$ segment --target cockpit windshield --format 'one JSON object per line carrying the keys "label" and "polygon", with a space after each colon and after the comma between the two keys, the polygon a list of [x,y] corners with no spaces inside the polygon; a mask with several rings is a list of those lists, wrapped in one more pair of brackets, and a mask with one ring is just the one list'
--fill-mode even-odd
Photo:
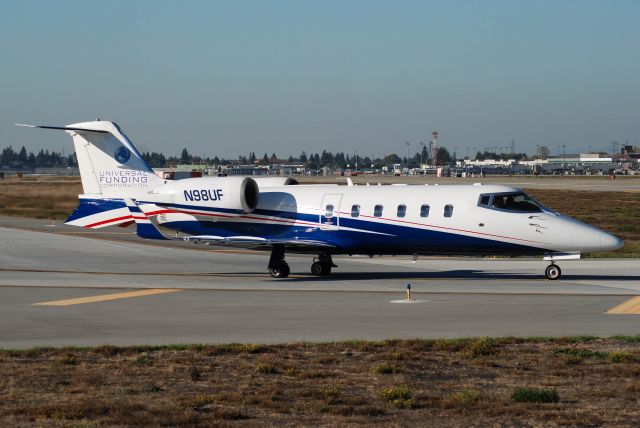
{"label": "cockpit windshield", "polygon": [[542,212],[543,208],[540,204],[523,192],[511,192],[509,193],[485,194],[480,196],[478,205],[490,208],[513,212],[534,213]]}

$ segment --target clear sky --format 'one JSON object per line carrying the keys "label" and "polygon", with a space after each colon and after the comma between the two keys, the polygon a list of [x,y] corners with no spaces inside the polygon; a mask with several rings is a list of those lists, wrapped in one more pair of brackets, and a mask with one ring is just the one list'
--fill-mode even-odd
{"label": "clear sky", "polygon": [[554,154],[558,144],[567,144],[567,152],[601,149],[611,150],[611,141],[640,143],[640,1],[399,1],[348,0],[326,1],[55,1],[3,0],[0,6],[0,146],[73,150],[67,135],[12,127],[12,123],[64,124],[100,118],[116,121],[140,149],[177,155],[185,145],[191,153],[235,157],[240,154],[274,152],[280,156],[326,150],[379,156],[394,152],[405,155],[407,140],[415,153],[434,127],[440,132],[440,143],[464,156],[466,148],[508,146],[514,138],[517,151],[534,152],[536,144],[548,145]]}

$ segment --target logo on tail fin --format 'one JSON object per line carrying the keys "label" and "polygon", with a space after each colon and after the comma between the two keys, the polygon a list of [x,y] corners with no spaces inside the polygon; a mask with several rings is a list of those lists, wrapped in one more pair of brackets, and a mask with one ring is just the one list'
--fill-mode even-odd
{"label": "logo on tail fin", "polygon": [[115,151],[114,156],[115,160],[122,164],[124,164],[129,160],[131,156],[131,152],[125,147],[121,146]]}

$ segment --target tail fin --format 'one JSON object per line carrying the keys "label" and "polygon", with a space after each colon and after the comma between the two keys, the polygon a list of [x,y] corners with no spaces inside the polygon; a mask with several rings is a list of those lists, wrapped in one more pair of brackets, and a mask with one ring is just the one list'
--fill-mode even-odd
{"label": "tail fin", "polygon": [[138,206],[134,200],[127,198],[125,202],[132,218],[136,224],[136,232],[138,237],[146,239],[167,240],[167,239],[150,220],[147,216]]}
{"label": "tail fin", "polygon": [[91,121],[61,127],[53,126],[17,125],[38,128],[64,130],[72,136],[78,161],[84,192],[84,196],[96,198],[116,198],[135,197],[163,184],[164,180],[155,174],[132,143],[115,122],[107,121]]}

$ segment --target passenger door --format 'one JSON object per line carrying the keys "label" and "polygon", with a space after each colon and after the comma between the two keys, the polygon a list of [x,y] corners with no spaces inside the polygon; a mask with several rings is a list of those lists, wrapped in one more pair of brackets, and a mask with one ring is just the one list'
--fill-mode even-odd
{"label": "passenger door", "polygon": [[339,213],[340,205],[342,197],[342,194],[324,194],[320,208],[319,221],[323,227],[323,229],[334,230],[338,230],[340,218]]}

